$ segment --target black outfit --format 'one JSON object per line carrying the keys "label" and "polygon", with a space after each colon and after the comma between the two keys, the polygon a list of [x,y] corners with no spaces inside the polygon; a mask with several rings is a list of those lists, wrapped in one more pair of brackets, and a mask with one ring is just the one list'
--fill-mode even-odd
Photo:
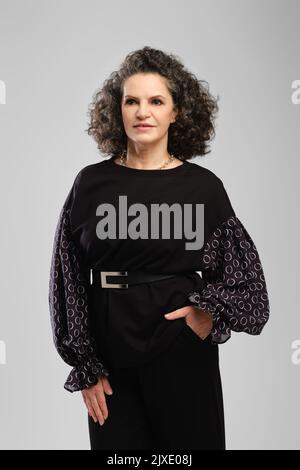
{"label": "black outfit", "polygon": [[[87,166],[78,173],[61,211],[55,236],[50,278],[49,301],[54,339],[58,352],[73,368],[65,384],[66,389],[73,392],[95,383],[102,374],[108,375],[115,394],[107,397],[109,417],[102,427],[89,419],[92,448],[142,448],[153,444],[167,448],[192,445],[196,448],[225,448],[222,392],[218,361],[218,344],[226,342],[231,337],[231,331],[260,334],[269,317],[269,302],[264,274],[254,242],[235,214],[222,182],[213,172],[189,161],[169,170],[142,170],[119,166],[112,158]],[[142,269],[150,273],[177,274],[174,278],[131,286],[127,289],[103,288],[100,283],[90,284],[90,268],[97,268],[103,271],[134,271]],[[185,319],[167,320],[163,315],[186,305],[194,305],[213,314],[213,329],[204,341],[186,324]],[[156,219],[156,205],[164,205],[163,217]],[[204,214],[203,232],[199,233],[201,218]],[[173,209],[176,215],[169,218],[167,209]],[[124,407],[132,405],[126,419]],[[192,238],[191,228],[198,233]],[[193,227],[187,226],[192,219]]]}

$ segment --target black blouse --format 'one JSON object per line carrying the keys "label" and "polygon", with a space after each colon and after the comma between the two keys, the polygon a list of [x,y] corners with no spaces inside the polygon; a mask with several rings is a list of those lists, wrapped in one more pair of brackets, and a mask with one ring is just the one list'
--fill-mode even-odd
{"label": "black blouse", "polygon": [[[112,158],[84,167],[77,175],[61,210],[55,234],[49,285],[49,304],[54,341],[58,352],[66,363],[73,367],[65,384],[66,391],[78,391],[96,383],[100,375],[109,375],[109,364],[103,362],[104,351],[109,351],[113,364],[125,367],[143,363],[168,346],[184,325],[184,319],[168,320],[163,315],[185,305],[192,305],[213,313],[213,328],[208,339],[216,346],[227,341],[233,331],[259,335],[269,318],[269,302],[265,278],[257,250],[253,241],[234,211],[222,181],[210,170],[188,161],[168,170],[143,170],[120,166]],[[176,278],[132,286],[127,289],[104,289],[90,285],[90,268],[97,268],[103,271],[133,271],[141,269],[154,273],[176,273]],[[156,218],[158,207],[163,208],[163,216]]]}

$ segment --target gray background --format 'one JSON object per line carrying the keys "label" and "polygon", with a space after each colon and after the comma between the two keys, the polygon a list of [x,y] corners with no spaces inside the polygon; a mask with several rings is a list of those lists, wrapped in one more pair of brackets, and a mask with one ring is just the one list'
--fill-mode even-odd
{"label": "gray background", "polygon": [[300,79],[299,38],[300,8],[299,1],[234,0],[177,2],[152,0],[148,3],[136,1],[124,2],[54,0],[0,1],[0,79],[6,83],[6,103],[0,105],[1,140],[1,304],[0,339],[6,343],[7,363],[0,366],[0,432],[2,449],[89,449],[86,410],[80,393],[71,394],[62,388],[70,369],[59,357],[52,342],[47,299],[50,260],[55,227],[60,209],[77,172],[83,167],[100,159],[95,143],[84,130],[87,126],[87,109],[93,94],[110,72],[117,69],[127,53],[146,45],[174,53],[200,78],[208,81],[212,94],[220,96],[220,111],[211,154],[204,158],[198,157],[196,162],[214,171],[223,181],[237,215],[244,224],[256,244],[264,268],[271,305],[271,318],[260,336],[233,333],[231,339],[219,348],[225,407],[227,449],[300,449],[299,424],[299,351],[292,362],[292,342],[300,338],[298,269],[299,263],[299,130],[300,104],[292,101],[292,82]]}

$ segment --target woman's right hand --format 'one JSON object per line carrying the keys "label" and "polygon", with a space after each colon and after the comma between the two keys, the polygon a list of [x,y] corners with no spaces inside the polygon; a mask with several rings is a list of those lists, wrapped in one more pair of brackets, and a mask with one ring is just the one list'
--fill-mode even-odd
{"label": "woman's right hand", "polygon": [[96,384],[92,386],[85,389],[81,390],[83,397],[85,403],[88,410],[89,414],[94,420],[94,422],[99,421],[100,425],[103,425],[104,421],[108,416],[108,411],[106,402],[105,393],[111,395],[113,392],[109,382],[107,376],[101,376]]}

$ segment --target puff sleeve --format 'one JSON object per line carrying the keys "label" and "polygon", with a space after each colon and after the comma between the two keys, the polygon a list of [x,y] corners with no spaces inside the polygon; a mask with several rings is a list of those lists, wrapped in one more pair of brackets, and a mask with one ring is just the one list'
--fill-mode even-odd
{"label": "puff sleeve", "polygon": [[231,331],[247,333],[253,335],[259,335],[269,319],[269,301],[266,283],[262,266],[256,246],[246,229],[233,210],[223,184],[220,183],[215,203],[218,204],[214,212],[223,214],[224,220],[215,227],[205,244],[202,255],[202,263],[203,267],[201,287],[197,290],[189,293],[187,298],[198,308],[212,313],[213,325],[211,332],[211,343],[225,343],[231,336]]}
{"label": "puff sleeve", "polygon": [[100,376],[109,374],[97,355],[95,342],[90,333],[89,324],[88,290],[89,286],[87,272],[82,263],[80,253],[72,238],[70,214],[76,188],[77,177],[60,212],[54,238],[52,258],[51,262],[48,299],[54,344],[59,354],[66,363],[73,367],[64,385],[65,390],[72,392],[81,390],[97,383]]}

